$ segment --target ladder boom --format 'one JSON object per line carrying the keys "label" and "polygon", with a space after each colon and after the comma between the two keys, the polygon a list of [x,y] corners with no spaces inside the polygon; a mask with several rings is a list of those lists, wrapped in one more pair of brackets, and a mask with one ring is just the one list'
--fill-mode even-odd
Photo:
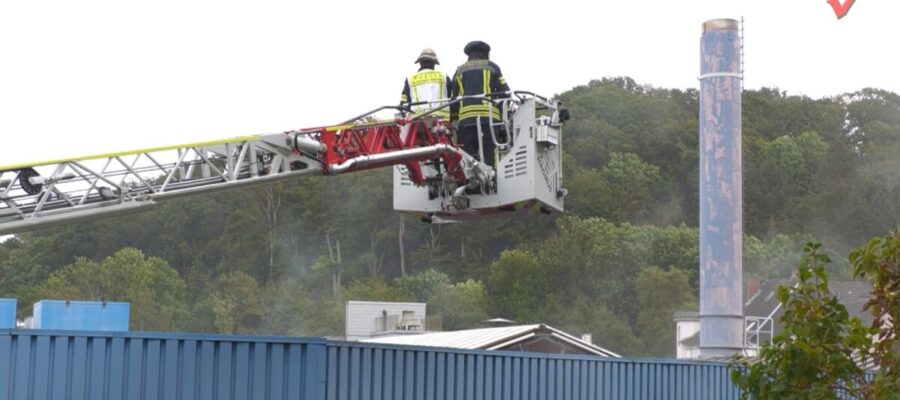
{"label": "ladder boom", "polygon": [[332,175],[401,164],[409,168],[412,181],[422,184],[425,180],[419,165],[420,161],[440,158],[449,167],[454,177],[464,184],[466,176],[461,167],[462,162],[474,162],[469,156],[452,145],[446,121],[430,118],[335,126],[155,148],[33,163],[0,166],[0,235],[139,211],[162,200],[274,182],[306,175]]}

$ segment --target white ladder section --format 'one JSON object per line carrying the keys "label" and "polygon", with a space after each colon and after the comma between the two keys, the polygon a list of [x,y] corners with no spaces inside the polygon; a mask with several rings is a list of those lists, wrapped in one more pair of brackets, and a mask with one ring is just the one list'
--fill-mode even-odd
{"label": "white ladder section", "polygon": [[299,175],[321,173],[321,164],[317,159],[295,152],[290,145],[291,136],[283,134],[269,134],[235,138],[219,141],[196,143],[27,164],[0,166],[0,235],[8,234],[104,216],[136,212],[161,200],[198,193],[218,191],[294,177]]}

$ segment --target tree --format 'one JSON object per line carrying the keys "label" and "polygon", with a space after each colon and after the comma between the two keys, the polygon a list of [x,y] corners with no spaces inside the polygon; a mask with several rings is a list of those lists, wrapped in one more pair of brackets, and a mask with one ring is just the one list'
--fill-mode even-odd
{"label": "tree", "polygon": [[672,315],[676,310],[696,308],[696,299],[691,290],[688,280],[689,275],[684,271],[674,268],[666,270],[656,267],[650,267],[642,270],[635,280],[635,289],[640,307],[637,319],[637,323],[644,346],[644,352],[650,355],[662,357],[674,357],[675,350],[671,338],[676,327]]}
{"label": "tree", "polygon": [[344,301],[358,300],[361,301],[385,301],[402,302],[413,301],[411,294],[401,288],[393,287],[380,279],[365,278],[351,282],[342,294]]}
{"label": "tree", "polygon": [[43,297],[50,299],[112,301],[130,302],[131,326],[136,330],[175,330],[182,326],[187,313],[185,284],[178,275],[164,260],[154,257],[146,257],[139,249],[125,248],[104,259],[100,263],[81,257],[77,258],[74,263],[52,273],[40,291]]}
{"label": "tree", "polygon": [[592,168],[585,167],[573,158],[565,156],[563,162],[566,186],[572,188],[578,188],[566,196],[566,208],[569,212],[582,217],[608,217],[612,206],[606,203],[606,199],[610,198],[609,191],[606,181],[599,171]]}
{"label": "tree", "polygon": [[206,306],[211,314],[213,326],[217,332],[231,334],[257,334],[262,323],[262,317],[263,311],[258,284],[254,278],[244,272],[236,271],[218,277],[210,286]]}
{"label": "tree", "polygon": [[[738,360],[732,371],[732,379],[742,391],[742,399],[780,399],[785,398],[808,399],[838,399],[841,392],[852,398],[865,399],[895,398],[900,391],[900,376],[895,357],[899,350],[895,340],[898,330],[890,321],[900,317],[896,294],[900,286],[900,236],[894,234],[889,238],[873,238],[867,246],[853,251],[850,255],[854,268],[854,276],[874,280],[874,289],[865,307],[876,317],[871,327],[864,327],[858,318],[850,317],[845,307],[829,289],[826,267],[831,258],[821,252],[821,243],[807,243],[797,273],[797,283],[793,288],[780,287],[776,293],[785,310],[782,318],[783,330],[773,338],[772,344],[762,347],[758,361]],[[880,368],[875,371],[867,371],[862,368],[873,360]]]}
{"label": "tree", "polygon": [[262,281],[267,283],[276,280],[281,272],[276,263],[279,244],[281,240],[279,229],[279,213],[282,203],[281,193],[285,191],[280,185],[271,184],[256,188],[254,191],[244,193],[247,202],[252,206],[240,210],[244,217],[254,224],[265,228],[266,258],[265,268],[261,272]]}
{"label": "tree", "polygon": [[0,265],[4,265],[7,260],[9,256],[9,249],[5,246],[6,242],[4,241],[5,242],[0,242]]}
{"label": "tree", "polygon": [[428,302],[428,314],[442,317],[442,328],[447,331],[476,328],[482,326],[483,321],[487,319],[487,300],[483,283],[472,279],[452,285],[441,285]]}
{"label": "tree", "polygon": [[610,210],[610,218],[616,221],[629,221],[634,222],[648,210],[653,201],[653,194],[655,187],[661,180],[660,172],[658,167],[644,162],[637,154],[623,153],[612,153],[609,163],[601,169],[600,176],[606,181],[609,197],[604,199]]}
{"label": "tree", "polygon": [[503,252],[497,261],[492,264],[490,278],[488,282],[489,301],[492,316],[517,320],[527,316],[539,309],[546,300],[547,293],[541,279],[539,263],[536,256],[528,251],[520,250],[509,250]]}
{"label": "tree", "polygon": [[[795,234],[789,235],[777,234],[769,240],[764,242],[753,236],[745,235],[743,245],[744,271],[765,279],[778,279],[789,278],[796,269],[796,261],[801,257],[804,244],[813,240],[813,236],[809,234]],[[833,261],[825,265],[826,270],[831,277],[843,279],[849,279],[853,272],[847,259],[840,259],[834,260],[838,253],[837,251],[823,246],[818,252],[831,256]]]}
{"label": "tree", "polygon": [[852,252],[849,257],[854,267],[854,277],[870,278],[874,283],[871,297],[864,306],[875,318],[872,324],[872,331],[876,340],[872,356],[879,369],[872,386],[872,392],[877,397],[900,393],[900,346],[900,322],[900,298],[900,232],[895,232],[890,237],[874,237],[867,245]]}
{"label": "tree", "polygon": [[433,269],[429,269],[414,275],[402,276],[394,280],[393,285],[399,289],[411,294],[416,301],[423,302],[429,301],[429,299],[446,286],[451,286],[450,278],[445,274]]}
{"label": "tree", "polygon": [[844,126],[844,133],[854,147],[864,156],[887,157],[896,158],[896,153],[890,151],[896,149],[900,133],[900,95],[888,91],[871,88],[867,88],[860,91],[843,95],[840,100],[844,105],[846,122]]}
{"label": "tree", "polygon": [[442,244],[442,234],[444,230],[442,224],[429,224],[425,230],[428,235],[420,235],[423,239],[419,248],[413,251],[409,254],[410,264],[419,270],[434,269],[444,269],[456,262],[456,256]]}
{"label": "tree", "polygon": [[635,334],[628,322],[615,314],[604,305],[594,299],[577,294],[566,308],[553,310],[554,317],[544,321],[566,332],[577,334],[590,333],[595,344],[621,355],[645,355],[643,343]]}
{"label": "tree", "polygon": [[770,235],[779,231],[788,232],[809,229],[809,223],[816,220],[814,204],[819,194],[829,186],[819,184],[821,179],[817,179],[830,147],[820,135],[814,132],[803,132],[795,135],[783,135],[770,140],[753,136],[746,140],[746,173],[747,223],[748,231],[758,235]]}
{"label": "tree", "polygon": [[310,325],[311,314],[315,314],[317,305],[310,296],[307,289],[297,279],[289,278],[279,282],[276,286],[268,288],[265,292],[263,302],[264,309],[262,322],[261,333],[268,334],[304,336],[316,328]]}

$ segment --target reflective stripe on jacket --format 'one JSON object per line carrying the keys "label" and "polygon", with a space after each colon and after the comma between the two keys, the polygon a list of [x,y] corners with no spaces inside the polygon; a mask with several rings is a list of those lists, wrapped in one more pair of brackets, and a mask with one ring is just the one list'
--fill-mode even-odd
{"label": "reflective stripe on jacket", "polygon": [[[404,87],[401,98],[401,102],[411,108],[415,113],[419,113],[443,106],[446,102],[450,88],[450,80],[446,75],[439,71],[428,69],[423,69],[407,78]],[[441,118],[445,118],[449,117],[449,110],[445,108],[434,113],[434,115]],[[414,104],[420,102],[431,102],[424,104]]]}
{"label": "reflective stripe on jacket", "polygon": [[[499,67],[494,63],[485,59],[470,60],[458,67],[454,75],[451,91],[451,97],[476,95],[487,94],[509,91],[509,87],[504,78]],[[451,107],[451,114],[453,118],[457,118],[461,126],[475,123],[477,117],[490,117],[496,120],[501,119],[500,110],[490,102],[478,99],[467,99]]]}

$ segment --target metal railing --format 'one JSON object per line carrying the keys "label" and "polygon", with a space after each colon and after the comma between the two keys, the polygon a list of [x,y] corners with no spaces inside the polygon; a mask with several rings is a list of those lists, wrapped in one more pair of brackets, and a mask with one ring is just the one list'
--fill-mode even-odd
{"label": "metal railing", "polygon": [[375,328],[378,333],[391,332],[433,332],[442,330],[442,318],[433,316],[431,317],[415,317],[396,315],[389,315],[387,316],[377,317],[375,321]]}
{"label": "metal railing", "polygon": [[745,316],[744,321],[744,342],[743,347],[745,356],[756,356],[761,346],[771,343],[774,335],[774,322],[772,318],[768,317],[763,317]]}

